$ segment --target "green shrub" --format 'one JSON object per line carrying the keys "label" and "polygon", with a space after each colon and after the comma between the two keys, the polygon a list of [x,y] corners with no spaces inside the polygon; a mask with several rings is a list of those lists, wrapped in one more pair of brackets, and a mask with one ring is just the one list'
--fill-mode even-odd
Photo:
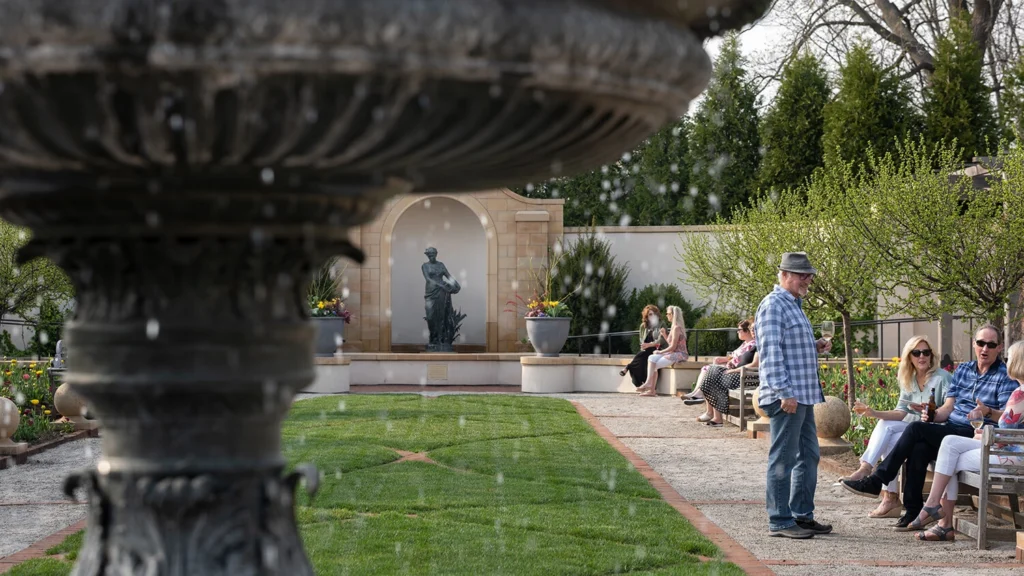
{"label": "green shrub", "polygon": [[[616,262],[609,242],[598,238],[591,232],[564,246],[563,253],[552,271],[551,300],[558,300],[575,291],[568,301],[568,306],[573,311],[570,335],[594,334],[621,331],[625,325],[623,312],[627,305],[625,290],[629,268]],[[597,339],[583,343],[585,351],[599,343]],[[620,338],[621,344],[616,346],[629,350],[628,340]],[[570,343],[570,348],[578,343]]]}
{"label": "green shrub", "polygon": [[[690,356],[721,356],[736,348],[740,344],[735,331],[729,332],[700,332],[699,334],[690,332],[687,343]],[[742,318],[738,314],[731,312],[716,312],[697,321],[692,328],[699,329],[722,328],[735,328]]]}
{"label": "green shrub", "polygon": [[[638,291],[635,287],[631,292],[626,309],[621,317],[624,330],[634,330],[640,324],[643,308],[649,304],[654,304],[660,309],[663,317],[668,306],[672,305],[679,306],[683,311],[687,328],[693,327],[703,315],[705,311],[703,307],[695,307],[686,300],[675,284],[650,284]],[[639,349],[639,337],[634,335],[631,339],[631,352],[635,354]]]}

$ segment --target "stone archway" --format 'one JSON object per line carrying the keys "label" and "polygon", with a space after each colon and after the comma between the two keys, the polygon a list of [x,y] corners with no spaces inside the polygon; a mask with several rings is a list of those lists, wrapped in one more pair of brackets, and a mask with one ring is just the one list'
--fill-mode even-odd
{"label": "stone archway", "polygon": [[[486,299],[486,313],[484,327],[485,345],[488,352],[498,351],[498,243],[496,230],[485,206],[478,200],[469,196],[446,194],[403,197],[393,204],[383,222],[380,239],[380,270],[379,301],[382,314],[380,320],[380,350],[385,351],[392,351],[393,325],[392,311],[393,307],[392,288],[395,275],[392,270],[395,253],[395,230],[405,213],[416,206],[435,199],[456,203],[468,209],[475,215],[483,229],[486,242]],[[454,270],[450,270],[454,274],[458,273]],[[416,286],[421,290],[420,283]]]}

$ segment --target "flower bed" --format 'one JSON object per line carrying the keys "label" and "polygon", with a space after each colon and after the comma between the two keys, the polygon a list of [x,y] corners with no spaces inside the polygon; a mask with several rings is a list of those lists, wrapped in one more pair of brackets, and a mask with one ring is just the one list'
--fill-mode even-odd
{"label": "flower bed", "polygon": [[48,362],[28,362],[3,359],[0,386],[0,397],[9,398],[18,406],[21,418],[18,428],[12,438],[16,442],[26,442],[33,444],[44,442],[74,431],[73,424],[55,422],[62,417],[53,407],[53,395],[57,388],[46,369]]}
{"label": "flower bed", "polygon": [[[874,363],[860,358],[854,365],[854,381],[856,388],[856,398],[877,410],[890,410],[896,407],[899,396],[899,387],[896,376],[898,359],[883,365]],[[822,379],[821,383],[825,394],[838,397],[848,402],[849,392],[846,366],[822,364],[819,373]],[[873,418],[862,417],[852,412],[851,427],[844,437],[853,444],[854,451],[858,456],[863,453],[877,421]]]}

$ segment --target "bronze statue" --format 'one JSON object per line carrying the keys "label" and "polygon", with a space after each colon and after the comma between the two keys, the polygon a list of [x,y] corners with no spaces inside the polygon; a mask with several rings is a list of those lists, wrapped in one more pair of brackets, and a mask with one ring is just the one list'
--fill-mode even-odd
{"label": "bronze statue", "polygon": [[421,269],[426,282],[425,289],[425,318],[429,332],[427,352],[453,352],[452,344],[457,334],[456,322],[461,320],[453,309],[452,296],[461,290],[460,284],[452,277],[443,263],[437,260],[437,248],[429,247],[424,251],[429,261],[422,264]]}

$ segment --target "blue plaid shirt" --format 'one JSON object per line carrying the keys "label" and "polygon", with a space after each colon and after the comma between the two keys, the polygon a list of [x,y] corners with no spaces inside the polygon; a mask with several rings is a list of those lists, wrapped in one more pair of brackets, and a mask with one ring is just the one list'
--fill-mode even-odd
{"label": "blue plaid shirt", "polygon": [[759,404],[763,406],[786,398],[795,398],[799,404],[811,405],[823,402],[824,398],[818,375],[818,363],[816,342],[811,324],[802,310],[802,301],[777,284],[773,291],[763,299],[757,310],[755,322],[758,344],[760,368]]}
{"label": "blue plaid shirt", "polygon": [[[979,374],[977,361],[961,363],[954,372],[947,394],[947,398],[953,398],[955,402],[954,408],[947,421],[952,424],[966,427],[970,426],[967,416],[970,411],[976,408],[978,399],[989,408],[1003,410],[1014,390],[1018,389],[1018,384],[1007,376],[1006,364],[998,357],[995,363],[990,366],[984,375]],[[986,424],[996,424],[993,420],[985,418]]]}

